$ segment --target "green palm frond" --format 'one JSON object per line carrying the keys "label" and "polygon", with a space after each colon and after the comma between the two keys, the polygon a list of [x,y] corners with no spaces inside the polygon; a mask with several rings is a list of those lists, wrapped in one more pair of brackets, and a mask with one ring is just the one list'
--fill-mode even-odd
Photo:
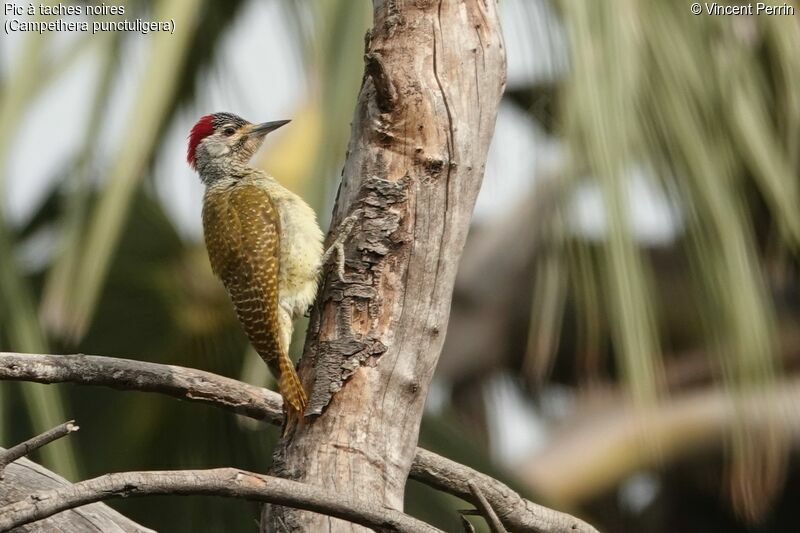
{"label": "green palm frond", "polygon": [[100,42],[100,72],[95,90],[94,101],[81,150],[76,159],[76,164],[65,195],[58,248],[54,256],[54,260],[47,273],[40,305],[40,315],[45,328],[56,333],[64,332],[70,315],[70,292],[73,281],[77,277],[84,230],[90,206],[89,201],[91,190],[90,170],[94,147],[98,145],[102,128],[103,118],[107,110],[112,84],[119,67],[118,57],[121,40],[119,34],[112,32],[106,32],[97,37]]}
{"label": "green palm frond", "polygon": [[69,299],[72,303],[68,336],[76,339],[81,337],[88,327],[124,222],[128,213],[131,199],[143,177],[155,149],[158,138],[154,133],[162,128],[169,111],[168,106],[178,85],[179,77],[191,43],[192,28],[197,24],[203,5],[191,0],[178,0],[173,2],[160,2],[154,14],[156,20],[180,20],[186,29],[172,34],[160,32],[153,35],[147,68],[142,77],[140,90],[129,115],[124,141],[109,171],[109,175],[91,219],[77,277]]}
{"label": "green palm frond", "polygon": [[[641,89],[643,74],[635,19],[619,16],[618,12],[593,3],[589,5],[567,2],[563,6],[573,47],[571,78],[565,89],[566,135],[573,143],[573,151],[586,159],[578,161],[592,172],[601,185],[605,201],[608,236],[602,262],[612,326],[612,335],[620,355],[620,365],[635,401],[650,402],[658,396],[662,362],[654,309],[650,302],[652,298],[649,288],[652,284],[648,270],[630,231],[628,185],[631,172],[644,155],[637,143],[642,125],[636,119],[635,98]],[[582,170],[578,166],[572,174]]]}
{"label": "green palm frond", "polygon": [[[0,88],[0,169],[7,168],[7,156],[13,144],[13,134],[25,111],[38,94],[88,50],[90,39],[86,37],[80,38],[53,60],[46,57],[45,42],[40,36],[31,34],[24,41],[20,55],[13,64],[9,75]],[[15,350],[42,353],[47,351],[47,340],[40,327],[32,292],[16,263],[14,251],[14,237],[6,222],[2,202],[0,202],[0,257],[7,258],[0,262],[0,292],[3,296],[0,313],[6,326],[2,341]],[[22,383],[20,388],[27,405],[34,431],[42,432],[66,420],[60,389]],[[77,479],[78,470],[72,443],[66,439],[42,450],[46,464],[68,478]],[[3,171],[0,175],[0,191],[4,188],[5,176]]]}
{"label": "green palm frond", "polygon": [[[695,290],[693,303],[702,311],[707,349],[719,355],[719,364],[734,401],[743,390],[768,390],[776,378],[776,309],[764,252],[769,242],[788,253],[783,256],[796,259],[800,224],[797,144],[800,133],[800,105],[796,88],[800,73],[796,61],[800,32],[796,24],[773,17],[719,17],[690,15],[687,4],[630,0],[623,4],[559,2],[570,42],[570,74],[563,92],[564,132],[573,162],[571,176],[590,175],[604,190],[608,236],[602,247],[601,262],[606,276],[599,281],[609,312],[612,339],[626,383],[633,397],[640,401],[658,398],[663,376],[658,302],[649,288],[653,283],[649,262],[632,236],[628,190],[631,168],[644,168],[680,207],[685,228],[681,248],[693,269],[687,276]],[[780,476],[781,436],[771,429],[757,436],[738,427],[732,440],[733,473],[747,472],[749,482],[732,488],[738,510],[751,518],[758,516]],[[576,273],[586,270],[579,263],[572,266]]]}

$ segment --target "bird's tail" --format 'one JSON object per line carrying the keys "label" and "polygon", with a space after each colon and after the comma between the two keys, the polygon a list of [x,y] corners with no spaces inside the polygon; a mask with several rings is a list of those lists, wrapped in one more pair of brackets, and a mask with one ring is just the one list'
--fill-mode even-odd
{"label": "bird's tail", "polygon": [[291,360],[287,355],[283,354],[279,359],[279,391],[284,400],[287,411],[287,422],[286,429],[293,425],[293,421],[301,422],[304,414],[307,403],[307,397],[303,386]]}

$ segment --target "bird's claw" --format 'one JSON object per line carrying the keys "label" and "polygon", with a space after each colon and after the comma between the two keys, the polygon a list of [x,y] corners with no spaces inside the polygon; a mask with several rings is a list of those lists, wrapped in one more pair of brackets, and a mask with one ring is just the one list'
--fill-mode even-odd
{"label": "bird's claw", "polygon": [[324,252],[322,260],[322,265],[327,264],[333,254],[335,254],[336,260],[336,269],[337,275],[340,281],[345,281],[345,266],[344,243],[350,235],[356,223],[361,210],[357,209],[350,215],[344,219],[337,229],[337,234],[336,238],[330,247]]}

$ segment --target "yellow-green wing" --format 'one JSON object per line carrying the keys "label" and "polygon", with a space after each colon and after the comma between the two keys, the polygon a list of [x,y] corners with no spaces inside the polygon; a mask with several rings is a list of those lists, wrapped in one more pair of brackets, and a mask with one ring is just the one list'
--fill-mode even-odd
{"label": "yellow-green wing", "polygon": [[280,234],[280,217],[267,193],[256,186],[247,184],[238,184],[220,191],[209,190],[204,201],[203,212],[204,235],[213,272],[221,279],[229,294],[239,319],[251,343],[277,377],[280,373],[278,363],[283,352],[289,348],[281,346],[278,316],[278,289]]}

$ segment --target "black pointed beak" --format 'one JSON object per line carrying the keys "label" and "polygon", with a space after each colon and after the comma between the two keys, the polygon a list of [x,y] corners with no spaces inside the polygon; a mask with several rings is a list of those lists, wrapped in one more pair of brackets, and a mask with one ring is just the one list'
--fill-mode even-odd
{"label": "black pointed beak", "polygon": [[273,131],[281,127],[290,122],[290,120],[281,120],[275,121],[261,123],[254,126],[248,133],[248,135],[264,136],[268,133]]}

